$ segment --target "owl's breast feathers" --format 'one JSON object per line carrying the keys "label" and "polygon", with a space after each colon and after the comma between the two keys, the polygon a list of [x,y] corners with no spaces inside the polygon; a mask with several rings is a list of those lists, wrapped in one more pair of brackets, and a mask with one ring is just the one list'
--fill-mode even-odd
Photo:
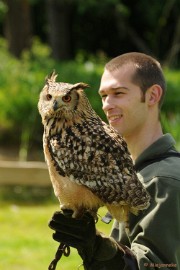
{"label": "owl's breast feathers", "polygon": [[147,207],[149,203],[148,195],[144,188],[138,179],[134,170],[132,161],[129,154],[126,144],[119,134],[99,119],[90,119],[83,122],[72,125],[66,126],[66,128],[60,129],[55,132],[46,138],[46,133],[44,136],[48,150],[51,156],[55,170],[64,179],[69,179],[72,183],[86,187],[106,204],[121,205],[128,205],[133,209],[141,210]]}

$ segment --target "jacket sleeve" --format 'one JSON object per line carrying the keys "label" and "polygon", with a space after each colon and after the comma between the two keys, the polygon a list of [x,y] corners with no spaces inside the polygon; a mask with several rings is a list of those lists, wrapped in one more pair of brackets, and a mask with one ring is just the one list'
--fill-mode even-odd
{"label": "jacket sleeve", "polygon": [[[84,266],[85,270],[120,270],[125,268],[125,266],[127,270],[138,270],[138,267],[136,257],[130,249],[120,243],[118,243],[113,239],[111,237],[102,238],[105,240],[100,242],[102,243],[101,244],[94,255],[94,256],[91,262],[88,262],[84,261]],[[109,243],[108,245],[106,244]],[[115,250],[115,255],[114,253]]]}
{"label": "jacket sleeve", "polygon": [[147,184],[147,188],[152,197],[151,204],[149,208],[138,216],[130,215],[130,231],[129,240],[125,234],[125,231],[121,228],[118,235],[117,223],[114,228],[111,235],[122,243],[128,245],[135,254],[137,259],[139,269],[145,270],[146,269],[179,269],[180,267],[180,183],[179,179],[174,179],[166,177],[160,177],[162,178],[155,177]]}

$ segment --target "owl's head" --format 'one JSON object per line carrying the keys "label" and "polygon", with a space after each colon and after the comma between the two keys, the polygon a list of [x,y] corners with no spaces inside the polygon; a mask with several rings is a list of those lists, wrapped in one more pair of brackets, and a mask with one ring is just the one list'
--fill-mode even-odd
{"label": "owl's head", "polygon": [[88,103],[88,101],[83,90],[84,89],[90,86],[86,84],[81,82],[80,83],[72,84],[60,82],[56,82],[57,73],[56,75],[53,71],[46,79],[46,83],[41,92],[38,104],[38,108],[41,115],[42,119],[48,119],[53,117],[60,118],[70,118],[83,106],[87,106],[83,103]]}

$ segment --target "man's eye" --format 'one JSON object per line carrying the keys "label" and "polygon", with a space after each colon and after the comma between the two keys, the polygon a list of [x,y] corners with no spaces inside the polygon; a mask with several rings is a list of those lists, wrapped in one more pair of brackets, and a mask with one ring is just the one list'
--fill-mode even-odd
{"label": "man's eye", "polygon": [[119,91],[115,93],[116,95],[123,94],[121,93],[123,92]]}
{"label": "man's eye", "polygon": [[119,95],[124,94],[123,92],[116,92],[115,95]]}

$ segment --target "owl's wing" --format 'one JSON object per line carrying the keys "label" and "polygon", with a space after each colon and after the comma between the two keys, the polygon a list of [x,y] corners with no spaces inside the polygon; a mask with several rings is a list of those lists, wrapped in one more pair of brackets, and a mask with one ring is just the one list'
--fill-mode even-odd
{"label": "owl's wing", "polygon": [[[77,184],[86,186],[94,193],[106,203],[115,204],[119,203],[132,205],[136,207],[144,204],[144,197],[147,193],[138,179],[133,168],[133,164],[128,151],[126,144],[120,135],[103,122],[101,125],[90,125],[90,123],[84,124],[83,127],[79,124],[75,126],[67,128],[65,137],[60,135],[53,136],[50,140],[50,149],[58,171],[61,175],[68,176],[70,180],[77,183]],[[136,193],[136,197],[132,195]]]}

